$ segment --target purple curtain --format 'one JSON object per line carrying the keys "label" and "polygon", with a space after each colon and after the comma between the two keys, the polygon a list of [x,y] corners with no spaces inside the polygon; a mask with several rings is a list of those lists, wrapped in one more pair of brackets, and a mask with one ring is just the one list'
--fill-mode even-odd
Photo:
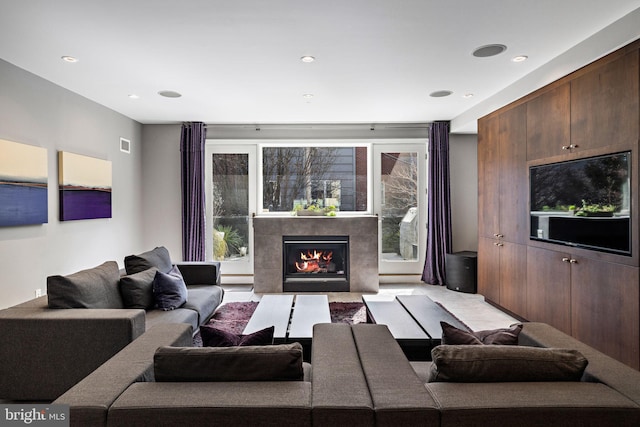
{"label": "purple curtain", "polygon": [[204,179],[204,164],[205,158],[204,153],[206,134],[205,124],[200,122],[192,122],[182,124],[180,145],[181,155],[182,213],[182,249],[184,261],[205,261],[205,202]]}
{"label": "purple curtain", "polygon": [[430,125],[429,148],[428,185],[427,244],[426,257],[422,280],[428,284],[445,285],[445,254],[450,252],[452,239],[451,234],[449,158],[449,122],[435,122]]}

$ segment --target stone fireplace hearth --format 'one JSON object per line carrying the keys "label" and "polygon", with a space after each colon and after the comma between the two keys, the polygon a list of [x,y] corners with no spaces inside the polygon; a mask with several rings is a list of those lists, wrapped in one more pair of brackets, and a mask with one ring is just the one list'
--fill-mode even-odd
{"label": "stone fireplace hearth", "polygon": [[[331,281],[338,281],[337,275],[323,273],[325,277],[306,275],[308,287],[296,279],[305,275],[294,275],[295,286],[286,288],[286,291],[301,292],[345,291],[356,292],[377,292],[379,288],[378,271],[378,220],[377,216],[337,217],[265,217],[253,218],[254,232],[254,293],[276,293],[285,291],[285,283],[284,236],[293,236],[297,239],[320,237],[319,239],[343,236],[348,242],[348,252],[344,257],[348,262],[348,273],[341,277],[341,286],[331,286]],[[329,287],[322,288],[327,282]]]}

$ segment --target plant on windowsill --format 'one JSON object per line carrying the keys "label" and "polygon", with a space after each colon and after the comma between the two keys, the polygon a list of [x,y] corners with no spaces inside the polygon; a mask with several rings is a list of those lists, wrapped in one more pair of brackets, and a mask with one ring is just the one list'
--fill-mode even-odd
{"label": "plant on windowsill", "polygon": [[312,204],[305,208],[301,205],[298,205],[294,208],[293,213],[296,216],[320,216],[324,215],[324,210],[315,205]]}
{"label": "plant on windowsill", "polygon": [[615,206],[610,204],[609,205],[591,204],[587,204],[585,200],[582,200],[582,206],[575,213],[576,216],[587,217],[612,217],[615,211]]}
{"label": "plant on windowsill", "polygon": [[321,208],[315,205],[311,205],[304,209],[301,205],[297,205],[292,212],[292,216],[328,216],[333,217],[337,215],[337,208],[332,205],[325,208]]}

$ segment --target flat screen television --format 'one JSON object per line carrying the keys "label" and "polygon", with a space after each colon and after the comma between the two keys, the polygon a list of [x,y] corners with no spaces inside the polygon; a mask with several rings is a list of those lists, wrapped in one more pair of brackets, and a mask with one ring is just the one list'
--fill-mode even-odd
{"label": "flat screen television", "polygon": [[605,252],[631,256],[631,250],[631,151],[530,167],[530,239]]}

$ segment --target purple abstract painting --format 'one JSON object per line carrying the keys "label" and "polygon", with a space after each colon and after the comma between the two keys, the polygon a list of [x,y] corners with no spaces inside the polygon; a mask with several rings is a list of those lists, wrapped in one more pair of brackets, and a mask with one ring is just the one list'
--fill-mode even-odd
{"label": "purple abstract painting", "polygon": [[48,223],[47,154],[47,149],[13,142],[0,139],[0,227]]}
{"label": "purple abstract painting", "polygon": [[112,166],[110,161],[79,155],[67,152],[59,152],[59,178],[60,200],[60,220],[64,221],[85,219],[112,218]]}

